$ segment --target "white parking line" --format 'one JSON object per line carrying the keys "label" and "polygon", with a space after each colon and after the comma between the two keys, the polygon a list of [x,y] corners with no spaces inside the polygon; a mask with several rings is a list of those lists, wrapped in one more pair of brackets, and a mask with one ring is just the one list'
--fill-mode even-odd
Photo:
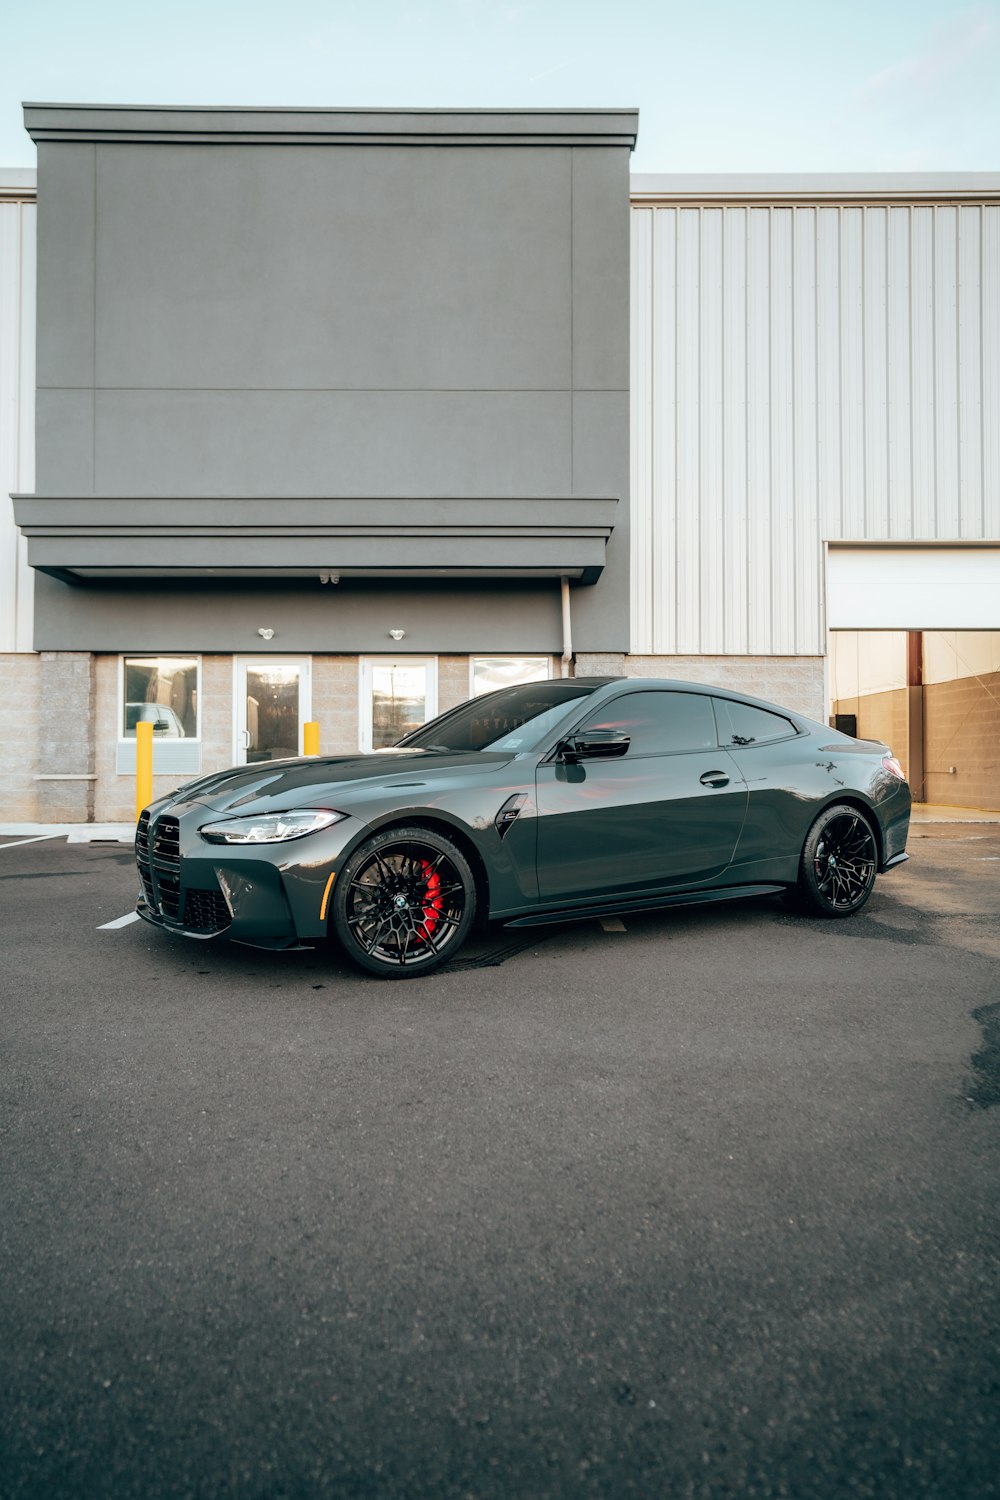
{"label": "white parking line", "polygon": [[43,834],[25,838],[19,839],[10,843],[0,844],[0,849],[7,849],[42,841],[58,837],[66,836],[62,834]]}
{"label": "white parking line", "polygon": [[96,930],[110,930],[120,928],[140,919],[137,912],[131,911],[122,916],[103,924],[100,924]]}

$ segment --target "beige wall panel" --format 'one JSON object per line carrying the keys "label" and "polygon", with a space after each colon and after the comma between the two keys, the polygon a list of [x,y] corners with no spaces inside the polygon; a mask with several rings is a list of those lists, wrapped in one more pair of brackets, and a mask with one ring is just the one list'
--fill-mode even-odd
{"label": "beige wall panel", "polygon": [[928,685],[924,691],[925,801],[953,806],[1000,810],[1000,671],[983,676],[969,677]]}
{"label": "beige wall panel", "polygon": [[857,718],[857,736],[861,739],[879,740],[888,745],[900,761],[906,774],[910,774],[908,751],[908,694],[905,688],[879,693],[842,698],[834,701],[833,713],[855,714]]}

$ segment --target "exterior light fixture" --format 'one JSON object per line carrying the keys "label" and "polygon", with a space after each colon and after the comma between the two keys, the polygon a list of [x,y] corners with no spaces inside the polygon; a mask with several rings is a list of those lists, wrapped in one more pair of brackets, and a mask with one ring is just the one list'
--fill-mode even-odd
{"label": "exterior light fixture", "polygon": [[261,627],[257,632],[265,641],[270,641],[273,637],[275,633],[273,629]]}
{"label": "exterior light fixture", "polygon": [[329,584],[338,585],[340,580],[340,575],[336,572],[324,570],[319,573],[319,581],[324,585]]}
{"label": "exterior light fixture", "polygon": [[391,639],[397,642],[403,639],[405,635],[405,631],[401,629],[390,629],[389,634]]}

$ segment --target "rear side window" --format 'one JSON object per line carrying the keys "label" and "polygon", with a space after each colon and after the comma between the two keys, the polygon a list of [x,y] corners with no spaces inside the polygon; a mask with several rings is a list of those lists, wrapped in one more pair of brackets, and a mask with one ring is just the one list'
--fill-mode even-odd
{"label": "rear side window", "polygon": [[586,724],[587,728],[614,728],[630,736],[629,756],[660,754],[715,748],[718,744],[711,700],[706,695],[650,690],[625,694],[602,706]]}
{"label": "rear side window", "polygon": [[716,706],[719,722],[720,737],[722,744],[735,748],[765,743],[785,738],[795,734],[796,730],[792,722],[783,716],[751,705],[727,700],[716,699]]}

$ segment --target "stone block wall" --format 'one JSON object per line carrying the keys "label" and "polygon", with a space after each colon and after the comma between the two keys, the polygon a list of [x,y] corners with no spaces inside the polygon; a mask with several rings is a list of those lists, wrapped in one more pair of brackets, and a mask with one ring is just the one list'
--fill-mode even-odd
{"label": "stone block wall", "polygon": [[576,676],[616,675],[671,678],[739,691],[768,700],[823,722],[827,719],[824,658],[819,656],[679,656],[623,655],[611,653],[579,653],[576,659]]}
{"label": "stone block wall", "polygon": [[95,773],[93,731],[96,681],[94,656],[89,652],[45,651],[39,653],[37,794],[38,819],[53,822],[86,822],[94,820]]}
{"label": "stone block wall", "polygon": [[438,712],[442,713],[467,700],[470,695],[470,671],[469,658],[465,656],[440,656],[438,660]]}
{"label": "stone block wall", "polygon": [[354,754],[358,748],[360,701],[358,659],[354,656],[317,655],[312,658],[312,718],[319,723],[321,754]]}
{"label": "stone block wall", "polygon": [[38,759],[41,701],[41,658],[33,654],[1,654],[0,659],[0,702],[4,706],[5,728],[0,740],[0,821],[33,822],[39,819],[37,795],[39,784],[35,779]]}

